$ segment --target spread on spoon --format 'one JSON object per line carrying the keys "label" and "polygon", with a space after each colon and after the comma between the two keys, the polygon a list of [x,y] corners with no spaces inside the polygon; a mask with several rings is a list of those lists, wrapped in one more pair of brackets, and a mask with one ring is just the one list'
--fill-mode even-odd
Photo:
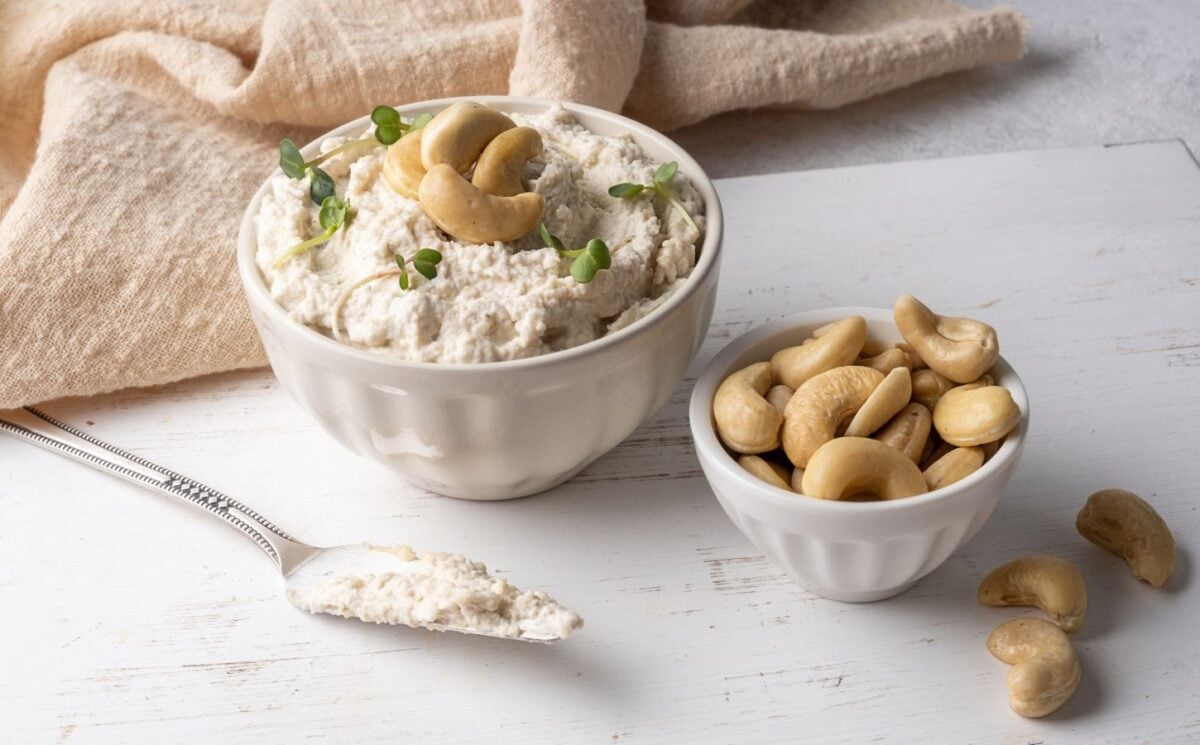
{"label": "spread on spoon", "polygon": [[563,639],[582,626],[582,618],[539,591],[521,591],[506,580],[490,576],[485,565],[458,554],[431,552],[418,556],[409,546],[367,546],[383,563],[373,562],[367,571],[340,573],[312,582],[289,585],[286,596],[296,606],[311,613],[323,613],[380,624],[397,624],[441,630],[444,626],[470,630],[499,637],[537,641]]}

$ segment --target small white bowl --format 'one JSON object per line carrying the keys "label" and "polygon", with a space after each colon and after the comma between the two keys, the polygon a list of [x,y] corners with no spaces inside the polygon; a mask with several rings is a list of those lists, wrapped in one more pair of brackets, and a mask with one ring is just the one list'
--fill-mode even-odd
{"label": "small white bowl", "polygon": [[[273,300],[254,259],[257,241],[255,217],[268,185],[263,184],[247,206],[238,239],[238,268],[253,317],[272,368],[283,386],[333,437],[350,450],[383,463],[411,483],[440,494],[476,500],[506,499],[537,493],[565,481],[626,438],[645,419],[668,400],[706,336],[714,304],[723,229],[721,206],[710,179],[691,156],[664,135],[625,117],[586,105],[562,104],[588,129],[606,135],[629,134],[656,163],[674,160],[704,200],[705,230],[695,267],[684,285],[661,306],[630,327],[578,347],[528,359],[480,364],[442,364],[409,362],[348,346],[295,321]],[[473,96],[417,102],[396,107],[405,116],[437,111],[459,100],[480,101],[506,112],[537,113],[556,103],[548,100],[505,96]],[[359,135],[369,124],[368,116],[334,129],[300,150],[307,157],[313,156],[326,136]]]}
{"label": "small white bowl", "polygon": [[994,509],[1022,451],[1028,426],[1029,402],[1017,373],[1001,358],[991,372],[997,383],[1009,389],[1022,414],[1020,422],[994,455],[979,470],[953,485],[922,495],[887,502],[841,502],[815,499],[774,487],[746,472],[719,442],[713,423],[712,402],[717,387],[729,374],[752,363],[767,360],[777,350],[802,343],[819,326],[854,314],[865,317],[872,337],[884,341],[901,341],[889,309],[849,307],[811,311],[771,322],[738,337],[717,354],[699,378],[691,396],[689,414],[691,430],[703,471],[726,514],[758,549],[810,591],[832,599],[849,602],[868,602],[895,596],[935,569],[979,531]]}

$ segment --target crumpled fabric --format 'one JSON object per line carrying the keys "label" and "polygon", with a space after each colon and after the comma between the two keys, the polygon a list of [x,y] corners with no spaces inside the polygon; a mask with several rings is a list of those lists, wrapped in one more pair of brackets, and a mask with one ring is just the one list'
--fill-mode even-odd
{"label": "crumpled fabric", "polygon": [[0,110],[0,329],[0,407],[147,385],[266,363],[236,277],[234,249],[240,217],[250,196],[275,166],[277,143],[285,136],[302,143],[383,103],[400,103],[444,96],[508,93],[577,101],[625,113],[663,131],[725,111],[759,107],[834,107],[950,72],[1019,59],[1025,48],[1026,21],[1013,9],[970,10],[944,0],[402,0],[395,2],[292,0],[64,0],[11,2],[0,5]]}

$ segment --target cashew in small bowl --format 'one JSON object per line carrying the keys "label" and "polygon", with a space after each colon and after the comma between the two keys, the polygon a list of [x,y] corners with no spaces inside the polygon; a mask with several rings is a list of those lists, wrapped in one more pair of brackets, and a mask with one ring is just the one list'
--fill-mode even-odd
{"label": "cashew in small bowl", "polygon": [[842,366],[851,364],[859,355],[867,336],[866,320],[859,316],[853,316],[828,325],[814,332],[814,338],[801,345],[785,348],[775,353],[770,360],[778,381],[796,390],[808,380],[821,373]]}
{"label": "cashew in small bowl", "polygon": [[907,354],[898,348],[892,348],[872,357],[863,357],[855,361],[854,364],[869,367],[882,373],[886,374],[897,368],[909,368],[911,363]]}
{"label": "cashew in small bowl", "polygon": [[1015,618],[1000,624],[989,636],[986,643],[987,649],[998,660],[1013,665],[1006,677],[1011,709],[1020,716],[1034,718],[1046,716],[1061,707],[1075,691],[1081,678],[1081,670],[1076,652],[1070,640],[1060,628],[1044,620],[1033,618]]}
{"label": "cashew in small bowl", "polygon": [[455,238],[472,243],[512,242],[527,234],[537,226],[545,204],[542,195],[528,192],[509,197],[494,196],[474,186],[450,165],[438,163],[428,170],[420,183],[418,194],[423,210],[444,231]]}
{"label": "cashew in small bowl", "polygon": [[782,413],[785,409],[787,402],[794,393],[794,390],[788,386],[781,384],[771,386],[766,395],[767,400],[777,409]]}
{"label": "cashew in small bowl", "polygon": [[898,345],[893,342],[885,342],[868,336],[864,343],[862,348],[859,353],[861,357],[868,358],[878,356],[892,349],[896,349]]}
{"label": "cashew in small bowl", "polygon": [[473,184],[484,191],[497,196],[513,196],[526,191],[521,179],[526,162],[541,153],[543,145],[541,136],[537,130],[530,127],[517,127],[502,132],[489,142],[479,156],[471,180]]}
{"label": "cashew in small bowl", "polygon": [[980,468],[985,460],[982,449],[978,447],[972,447],[966,448],[956,447],[930,464],[923,472],[928,486],[931,491],[948,486],[964,478]]}
{"label": "cashew in small bowl", "polygon": [[954,382],[929,369],[921,369],[912,371],[913,400],[923,405],[932,412],[943,395],[956,386]]}
{"label": "cashew in small bowl", "polygon": [[758,478],[774,486],[791,492],[790,477],[788,470],[776,463],[767,460],[757,455],[743,455],[738,458],[738,463],[746,470]]}
{"label": "cashew in small bowl", "polygon": [[1081,627],[1087,607],[1087,592],[1083,577],[1076,565],[1068,560],[1049,555],[1035,555],[1016,559],[994,569],[982,580],[976,596],[981,604],[992,607],[1009,606],[1033,606],[1039,608],[1067,633],[1073,633]]}
{"label": "cashew in small bowl", "polygon": [[1078,532],[1089,541],[1125,559],[1135,577],[1158,589],[1164,585],[1173,571],[1175,560],[1175,543],[1172,533],[1162,518],[1150,504],[1134,493],[1120,489],[1104,489],[1091,495],[1077,517],[1076,524]]}
{"label": "cashew in small bowl", "polygon": [[432,170],[438,164],[447,164],[459,174],[465,174],[487,146],[497,135],[516,126],[514,122],[501,112],[479,103],[460,101],[442,110],[422,130],[424,134],[421,141],[421,160],[426,171]]}
{"label": "cashew in small bowl", "polygon": [[728,376],[717,389],[713,402],[713,414],[718,436],[727,447],[738,453],[753,454],[767,452],[778,447],[780,443],[780,429],[784,415],[764,397],[770,387],[772,374],[770,362],[759,362],[751,365]]}
{"label": "cashew in small bowl", "polygon": [[838,500],[866,492],[885,500],[899,499],[924,493],[928,490],[921,472],[911,460],[899,450],[876,440],[857,437],[842,437],[830,440],[821,446],[808,461],[801,484],[804,495],[821,499]]}
{"label": "cashew in small bowl", "polygon": [[851,437],[866,437],[883,426],[909,403],[911,396],[911,377],[907,367],[897,367],[888,372],[880,383],[871,393],[855,414],[846,428],[844,435]]}
{"label": "cashew in small bowl", "polygon": [[918,403],[909,403],[875,434],[874,438],[901,451],[915,463],[919,461],[926,448],[932,425],[931,414],[927,408]]}
{"label": "cashew in small bowl", "polygon": [[420,158],[420,145],[423,129],[406,135],[389,147],[386,154],[382,171],[385,179],[392,189],[411,199],[418,200],[418,188],[426,172]]}
{"label": "cashew in small bowl", "polygon": [[994,365],[999,355],[999,347],[995,331],[991,326],[975,320],[937,315],[912,295],[901,295],[894,305],[894,321],[905,341],[912,346],[929,367],[954,382],[967,383],[977,379]]}
{"label": "cashew in small bowl", "polygon": [[792,490],[799,494],[802,494],[802,481],[805,473],[804,469],[797,468],[793,468],[790,480],[790,485]]}
{"label": "cashew in small bowl", "polygon": [[950,444],[961,447],[970,447],[996,441],[1010,433],[1019,424],[1021,413],[1010,392],[1005,387],[992,385],[977,387],[967,385],[954,388],[941,397],[933,411],[933,423],[940,437]]}
{"label": "cashew in small bowl", "polygon": [[835,437],[838,428],[845,420],[854,415],[884,378],[882,374],[870,368],[855,366],[842,366],[823,372],[808,380],[796,390],[785,408],[782,441],[785,452],[795,467],[806,468],[810,457],[821,446]]}

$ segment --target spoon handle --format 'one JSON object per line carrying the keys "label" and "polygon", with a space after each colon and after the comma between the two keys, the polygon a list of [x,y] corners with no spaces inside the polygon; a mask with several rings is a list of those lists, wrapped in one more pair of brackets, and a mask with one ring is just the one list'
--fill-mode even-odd
{"label": "spoon handle", "polygon": [[44,448],[203,510],[233,526],[252,540],[284,571],[314,550],[289,535],[258,513],[218,491],[187,477],[152,463],[138,456],[101,441],[34,408],[27,407],[23,409],[0,410],[0,429]]}

